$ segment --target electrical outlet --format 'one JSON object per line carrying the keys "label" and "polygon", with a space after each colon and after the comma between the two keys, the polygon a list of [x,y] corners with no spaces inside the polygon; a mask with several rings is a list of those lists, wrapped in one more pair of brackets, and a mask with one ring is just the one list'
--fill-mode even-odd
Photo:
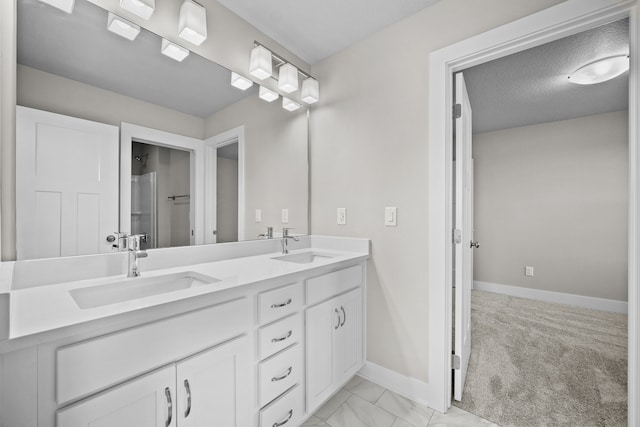
{"label": "electrical outlet", "polygon": [[284,208],[283,208],[281,212],[281,221],[283,224],[287,224],[289,221],[289,213],[288,209]]}
{"label": "electrical outlet", "polygon": [[346,225],[346,208],[337,208],[337,224],[340,225]]}
{"label": "electrical outlet", "polygon": [[534,276],[534,267],[532,266],[525,266],[525,276]]}
{"label": "electrical outlet", "polygon": [[261,209],[256,209],[255,212],[255,221],[256,223],[260,223],[261,221],[261,216],[262,214]]}
{"label": "electrical outlet", "polygon": [[397,226],[397,208],[395,207],[385,207],[385,211],[384,224],[386,226]]}

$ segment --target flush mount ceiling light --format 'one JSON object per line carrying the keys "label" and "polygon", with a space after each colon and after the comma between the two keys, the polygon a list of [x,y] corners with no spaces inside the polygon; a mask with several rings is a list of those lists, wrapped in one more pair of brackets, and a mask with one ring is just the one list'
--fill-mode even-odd
{"label": "flush mount ceiling light", "polygon": [[169,41],[163,38],[161,46],[161,53],[179,62],[181,62],[189,55],[190,51],[183,47]]}
{"label": "flush mount ceiling light", "polygon": [[279,89],[287,93],[291,93],[298,90],[298,69],[290,63],[286,63],[281,66],[279,71],[278,86]]}
{"label": "flush mount ceiling light", "polygon": [[108,14],[108,22],[107,26],[108,30],[125,38],[129,40],[133,40],[137,37],[140,32],[140,27],[110,12]]}
{"label": "flush mount ceiling light", "polygon": [[289,111],[294,111],[300,108],[301,106],[300,104],[288,98],[284,97],[283,96],[283,100],[282,107],[285,109]]}
{"label": "flush mount ceiling light", "polygon": [[249,88],[253,85],[252,81],[232,71],[231,76],[231,85],[243,91]]}
{"label": "flush mount ceiling light", "polygon": [[303,81],[302,85],[301,94],[301,98],[305,103],[310,104],[315,103],[319,101],[319,84],[317,80],[313,78],[308,78]]}
{"label": "flush mount ceiling light", "polygon": [[185,0],[180,7],[179,19],[178,36],[187,41],[195,45],[199,46],[206,40],[207,36],[206,8],[192,0]]}
{"label": "flush mount ceiling light", "polygon": [[272,102],[278,99],[279,97],[278,93],[275,92],[265,87],[261,86],[260,85],[259,93],[259,97],[264,100],[268,102]]}
{"label": "flush mount ceiling light", "polygon": [[120,6],[124,9],[137,16],[146,20],[148,20],[155,11],[155,0],[120,0]]}
{"label": "flush mount ceiling light", "polygon": [[610,80],[626,72],[629,68],[629,59],[628,55],[621,55],[619,56],[614,56],[598,60],[585,65],[574,72],[568,77],[569,81],[576,84],[587,85],[595,84]]}
{"label": "flush mount ceiling light", "polygon": [[249,70],[250,74],[259,79],[262,80],[272,76],[272,55],[270,51],[263,46],[260,45],[253,48],[251,52]]}
{"label": "flush mount ceiling light", "polygon": [[39,0],[42,2],[59,9],[69,14],[73,12],[73,11],[75,0]]}

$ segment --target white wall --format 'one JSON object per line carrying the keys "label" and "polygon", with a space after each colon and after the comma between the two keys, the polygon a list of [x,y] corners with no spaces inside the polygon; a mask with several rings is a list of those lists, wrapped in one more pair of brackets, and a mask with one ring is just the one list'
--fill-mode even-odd
{"label": "white wall", "polygon": [[[312,232],[318,234],[372,238],[372,259],[368,267],[368,337],[368,360],[389,369],[422,381],[428,381],[428,337],[427,224],[428,88],[428,55],[434,50],[556,4],[559,0],[443,0],[313,66],[312,71],[321,81],[321,103],[311,111],[311,138]],[[383,226],[384,206],[398,206],[398,227]],[[336,225],[336,207],[347,207],[348,224],[344,226]]]}
{"label": "white wall", "polygon": [[[244,124],[245,146],[245,239],[256,239],[259,233],[264,233],[267,226],[272,226],[276,232],[283,227],[292,227],[295,234],[307,234],[308,200],[307,129],[307,116],[305,111],[288,112],[281,107],[281,101],[268,104],[257,97],[249,96],[206,119],[205,134],[207,138],[217,135]],[[281,224],[281,211],[284,207],[289,210],[289,224]],[[262,222],[255,223],[255,211],[259,207],[262,211]]]}
{"label": "white wall", "polygon": [[[479,281],[621,301],[627,301],[628,131],[628,115],[627,110],[575,119],[522,127],[474,135],[475,195],[475,236],[482,246],[474,254],[474,279]],[[534,266],[535,275],[531,278],[524,275],[524,265]]]}

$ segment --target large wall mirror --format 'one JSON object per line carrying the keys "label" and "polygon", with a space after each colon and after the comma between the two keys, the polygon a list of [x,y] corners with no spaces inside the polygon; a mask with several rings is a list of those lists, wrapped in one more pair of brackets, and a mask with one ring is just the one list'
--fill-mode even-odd
{"label": "large wall mirror", "polygon": [[[77,0],[71,15],[35,0],[18,0],[16,219],[18,260],[115,251],[112,235],[117,231],[148,235],[146,248],[156,248],[257,239],[268,228],[292,227],[297,235],[308,233],[308,113],[304,108],[293,112],[282,109],[281,102],[268,103],[258,98],[256,85],[245,92],[230,86],[231,71],[191,52],[181,63],[162,54],[163,38],[144,29],[131,41],[108,30],[109,13],[87,0]],[[86,143],[97,135],[110,135],[117,130],[117,146],[109,148]],[[93,179],[104,180],[107,175],[116,180],[100,189],[89,184]],[[87,122],[103,123],[107,128],[92,129]],[[115,212],[115,223],[106,221]]]}

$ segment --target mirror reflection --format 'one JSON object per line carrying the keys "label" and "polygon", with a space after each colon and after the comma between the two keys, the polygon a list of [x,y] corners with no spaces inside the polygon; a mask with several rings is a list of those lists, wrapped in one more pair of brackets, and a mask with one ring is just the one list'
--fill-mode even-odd
{"label": "mirror reflection", "polygon": [[[107,30],[108,12],[87,1],[77,0],[73,14],[68,14],[35,0],[18,0],[18,87],[16,245],[19,259],[77,255],[119,250],[112,237],[118,232],[146,235],[145,249],[255,239],[269,228],[293,227],[295,234],[306,234],[308,212],[307,111],[286,112],[279,102],[267,103],[257,98],[257,85],[244,92],[230,86],[230,71],[191,52],[181,63],[160,53],[164,39],[144,29],[131,41]],[[88,125],[107,126],[97,131]],[[21,164],[36,165],[29,169]]]}

